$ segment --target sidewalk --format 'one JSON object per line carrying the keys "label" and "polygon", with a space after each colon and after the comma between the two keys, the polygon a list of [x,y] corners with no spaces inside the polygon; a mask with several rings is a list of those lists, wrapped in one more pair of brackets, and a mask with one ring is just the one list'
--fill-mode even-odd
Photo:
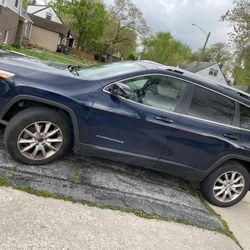
{"label": "sidewalk", "polygon": [[197,249],[210,250],[214,249],[219,250],[235,250],[240,248],[231,239],[219,233],[214,232],[187,225],[157,220],[150,220],[138,217],[132,214],[122,212],[96,208],[59,200],[42,198],[9,188],[0,187],[0,250],[19,249],[97,249],[134,249],[151,250],[155,249],[159,250],[172,249],[196,250]]}
{"label": "sidewalk", "polygon": [[250,228],[249,224],[250,220],[250,192],[248,192],[248,193],[244,199],[238,204],[232,207],[228,208],[221,208],[212,206],[212,207],[217,213],[221,215],[224,220],[228,223],[230,229],[234,234],[239,241],[242,247],[246,250],[250,249]]}

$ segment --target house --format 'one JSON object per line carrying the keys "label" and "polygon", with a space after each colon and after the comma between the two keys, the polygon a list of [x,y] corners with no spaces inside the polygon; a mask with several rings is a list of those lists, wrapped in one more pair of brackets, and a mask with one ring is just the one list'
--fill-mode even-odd
{"label": "house", "polygon": [[69,28],[66,27],[63,22],[57,14],[53,7],[48,6],[44,5],[37,5],[29,5],[27,11],[30,17],[33,22],[32,32],[30,38],[30,44],[34,46],[40,47],[45,49],[53,51],[57,51],[58,47],[63,45],[65,46],[72,47],[74,43],[74,38],[70,35]]}
{"label": "house", "polygon": [[211,80],[217,82],[222,83],[227,85],[227,81],[224,76],[218,64],[213,62],[206,62],[200,61],[202,62],[195,61],[191,63],[186,65],[180,65],[179,67],[182,69],[198,74]]}
{"label": "house", "polygon": [[0,44],[28,44],[32,27],[32,21],[27,14],[23,11],[22,6],[22,0],[0,0]]}

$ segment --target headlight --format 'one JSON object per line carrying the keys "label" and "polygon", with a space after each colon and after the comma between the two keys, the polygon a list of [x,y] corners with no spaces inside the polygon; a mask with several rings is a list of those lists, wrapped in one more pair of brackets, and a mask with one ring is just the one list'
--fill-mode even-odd
{"label": "headlight", "polygon": [[5,79],[10,78],[16,75],[12,73],[6,71],[0,70],[0,78],[4,78]]}

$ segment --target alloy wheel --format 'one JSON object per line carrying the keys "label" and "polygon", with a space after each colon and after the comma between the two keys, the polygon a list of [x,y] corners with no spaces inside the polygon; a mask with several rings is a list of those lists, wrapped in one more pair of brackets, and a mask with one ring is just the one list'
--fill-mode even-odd
{"label": "alloy wheel", "polygon": [[225,202],[230,202],[236,199],[240,196],[244,189],[245,185],[245,180],[242,174],[238,172],[234,171],[228,171],[230,172],[223,173],[215,182],[213,188],[213,192],[214,196],[218,201]]}
{"label": "alloy wheel", "polygon": [[63,135],[61,129],[56,125],[48,121],[39,121],[29,125],[23,129],[18,138],[17,145],[19,150],[21,154],[27,158],[34,160],[41,160],[46,159],[57,153],[61,146],[63,142]]}

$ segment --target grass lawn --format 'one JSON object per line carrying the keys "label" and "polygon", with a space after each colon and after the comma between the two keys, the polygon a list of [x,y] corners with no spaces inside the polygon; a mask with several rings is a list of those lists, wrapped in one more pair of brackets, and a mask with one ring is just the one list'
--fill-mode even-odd
{"label": "grass lawn", "polygon": [[2,45],[4,46],[0,46],[0,49],[16,52],[29,56],[37,58],[44,61],[51,61],[55,62],[69,65],[73,65],[86,66],[95,64],[94,62],[86,60],[81,59],[74,56],[62,54],[63,53],[51,52],[43,50],[33,49],[28,49],[21,47],[21,48],[8,45]]}

